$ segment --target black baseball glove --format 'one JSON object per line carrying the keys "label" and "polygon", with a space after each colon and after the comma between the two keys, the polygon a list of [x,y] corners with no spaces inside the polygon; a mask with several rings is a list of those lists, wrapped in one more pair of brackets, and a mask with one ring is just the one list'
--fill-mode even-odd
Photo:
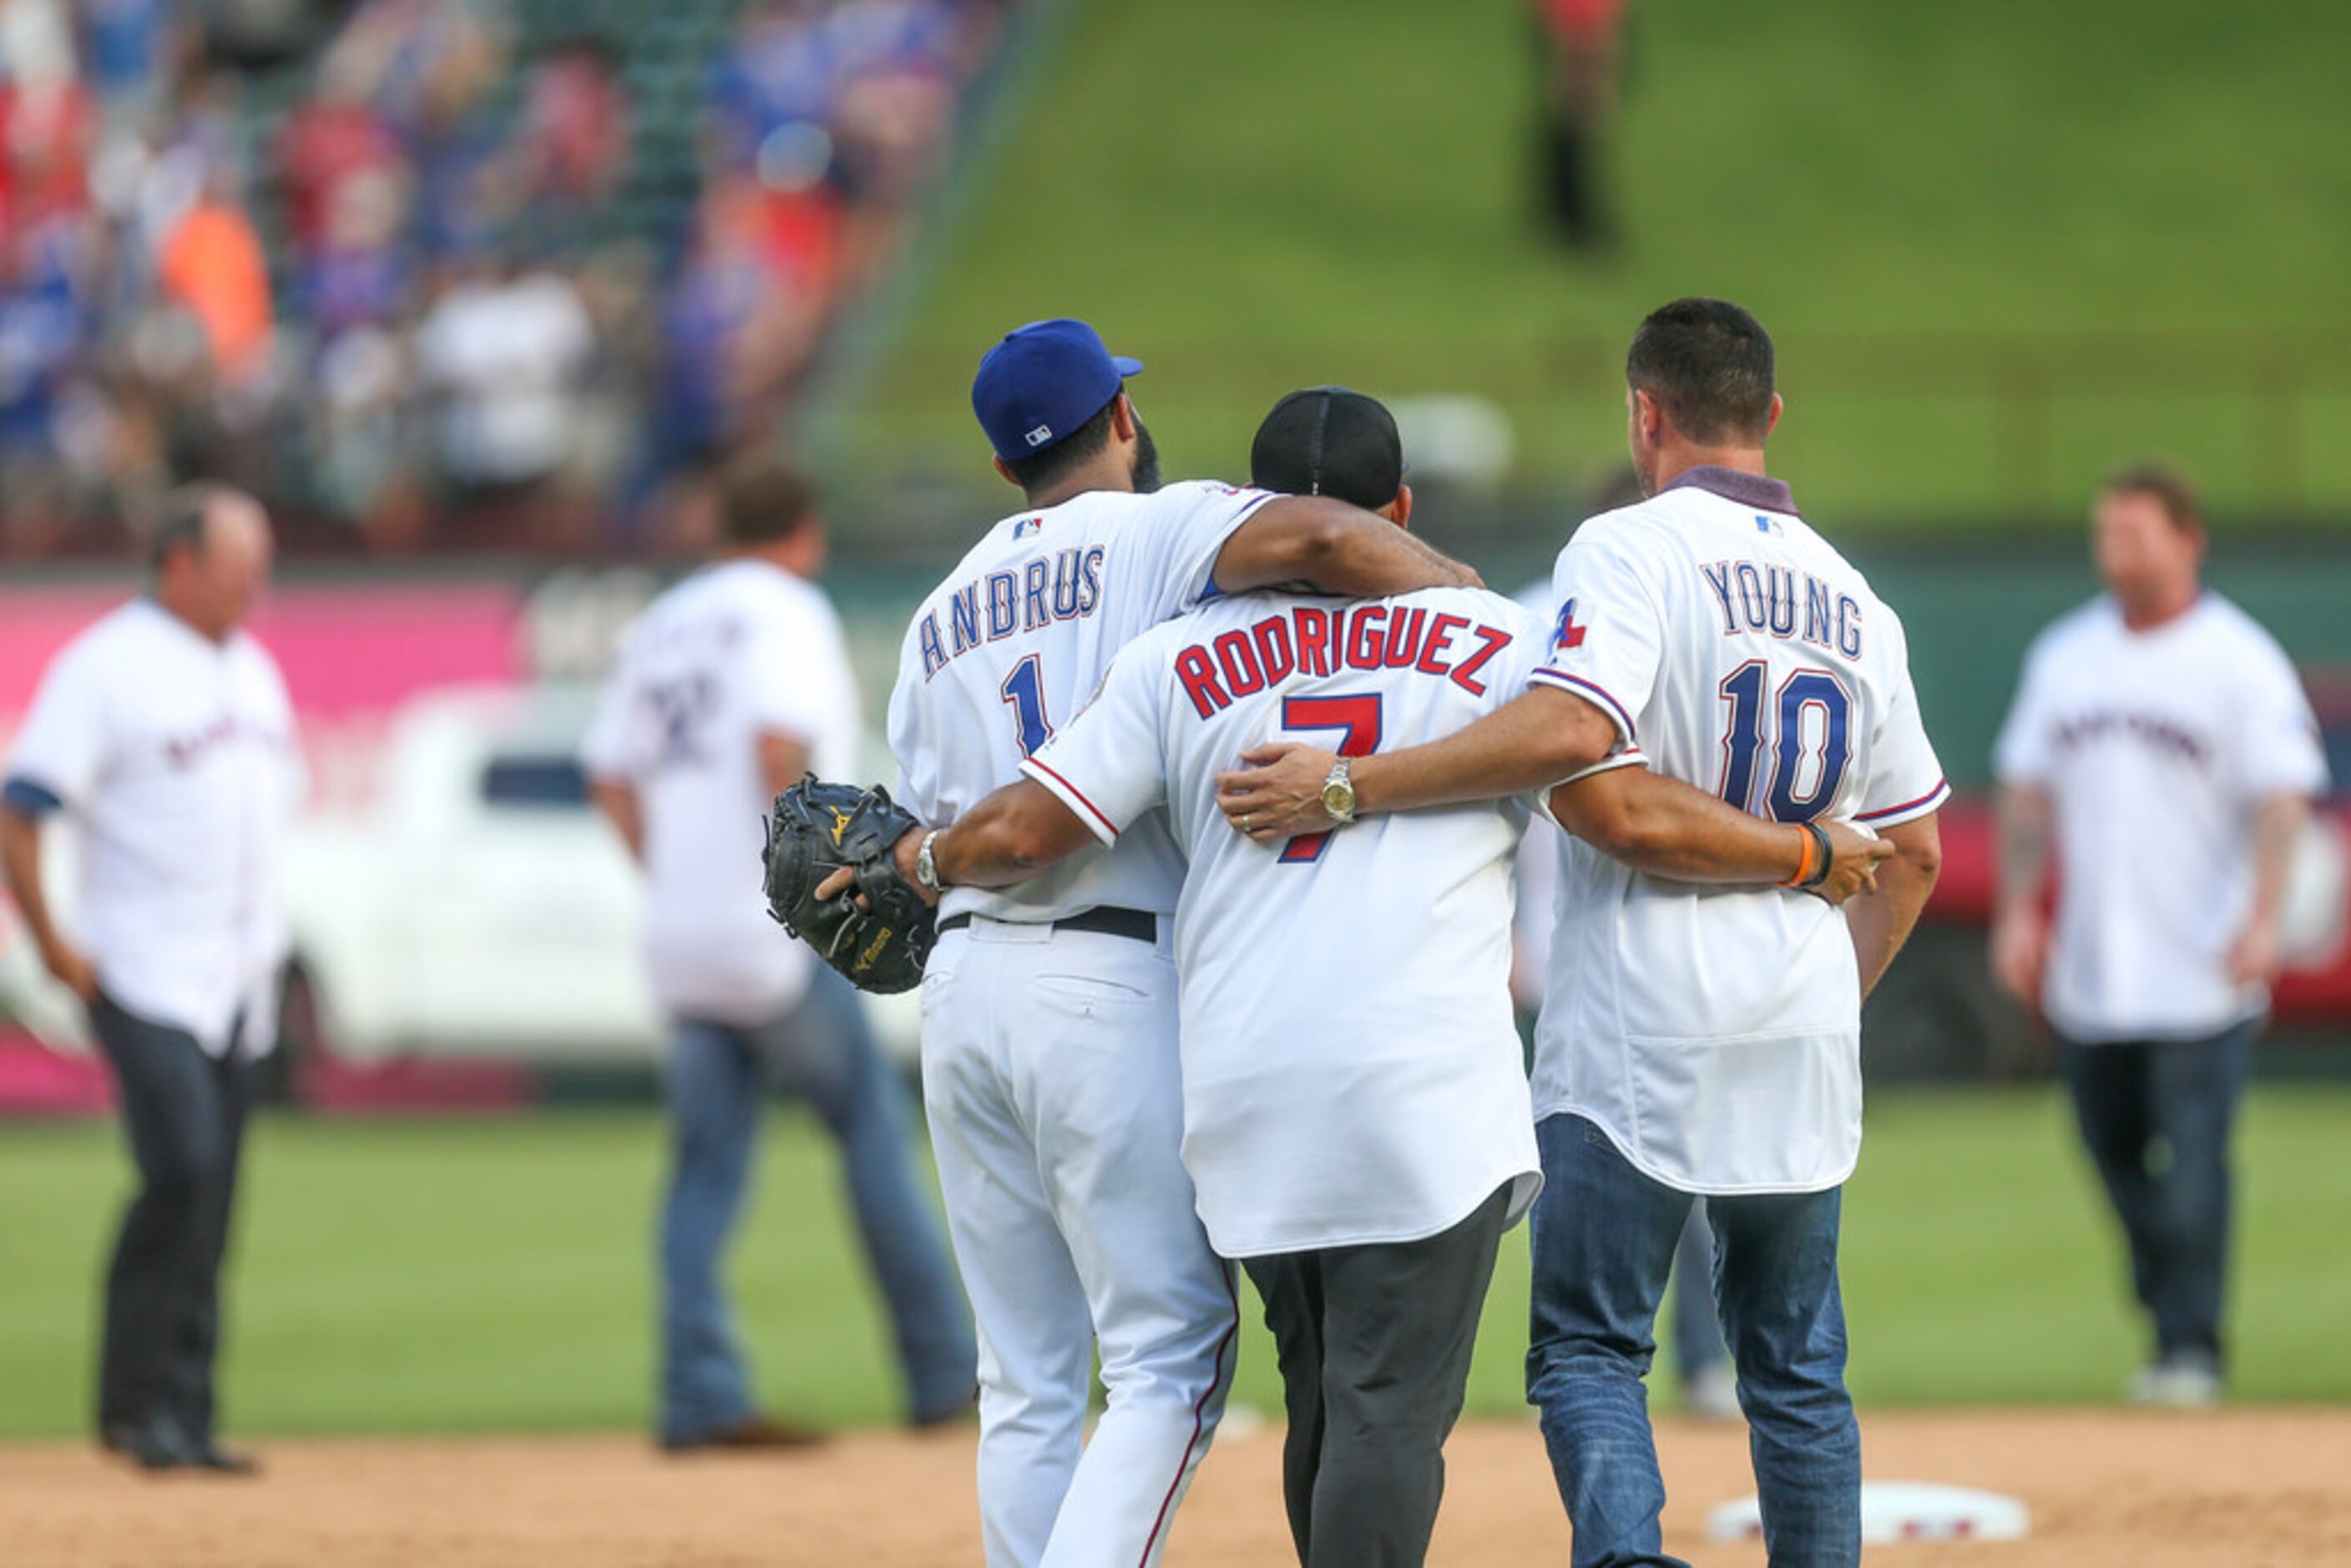
{"label": "black baseball glove", "polygon": [[[916,986],[936,938],[935,912],[896,871],[892,850],[901,835],[920,824],[882,789],[821,781],[811,775],[777,797],[768,828],[764,885],[770,915],[859,988],[874,993],[897,993]],[[855,888],[830,900],[817,897],[817,887],[843,865],[856,871]]]}

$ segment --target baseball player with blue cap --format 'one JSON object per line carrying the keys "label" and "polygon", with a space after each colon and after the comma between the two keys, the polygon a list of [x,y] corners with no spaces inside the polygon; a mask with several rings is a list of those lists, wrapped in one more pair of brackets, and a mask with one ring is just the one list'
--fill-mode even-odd
{"label": "baseball player with blue cap", "polygon": [[[922,990],[925,1093],[953,1243],[977,1322],[981,1393],[978,1488],[987,1561],[995,1568],[1158,1562],[1176,1508],[1221,1416],[1238,1322],[1232,1274],[1209,1247],[1183,1166],[1171,920],[1184,870],[1163,812],[1153,810],[1120,838],[1010,887],[949,891]],[[1111,353],[1091,326],[1063,319],[1024,325],[987,351],[971,398],[998,474],[1023,492],[1023,507],[994,522],[917,612],[906,635],[888,724],[904,804],[926,824],[945,826],[1004,783],[1086,703],[1120,648],[1149,628],[1219,594],[1301,580],[1336,592],[1378,594],[1476,582],[1475,575],[1376,517],[1329,497],[1290,497],[1206,481],[1160,486],[1155,448],[1125,388],[1142,364]],[[1090,1443],[1083,1431],[1095,1354],[1108,1399]]]}

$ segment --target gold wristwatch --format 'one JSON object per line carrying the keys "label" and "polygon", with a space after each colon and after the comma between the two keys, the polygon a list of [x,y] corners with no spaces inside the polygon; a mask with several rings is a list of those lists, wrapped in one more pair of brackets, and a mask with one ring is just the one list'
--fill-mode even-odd
{"label": "gold wristwatch", "polygon": [[1321,791],[1321,800],[1325,811],[1334,823],[1343,825],[1353,821],[1356,812],[1356,794],[1351,779],[1351,758],[1343,756],[1336,758]]}

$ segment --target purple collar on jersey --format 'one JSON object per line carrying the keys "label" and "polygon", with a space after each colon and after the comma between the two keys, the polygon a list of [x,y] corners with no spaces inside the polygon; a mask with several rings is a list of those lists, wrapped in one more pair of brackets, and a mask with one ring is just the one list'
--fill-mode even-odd
{"label": "purple collar on jersey", "polygon": [[1792,517],[1800,517],[1788,485],[1779,480],[1716,465],[1698,465],[1685,471],[1660,489],[1660,493],[1684,487],[1698,488],[1742,506]]}

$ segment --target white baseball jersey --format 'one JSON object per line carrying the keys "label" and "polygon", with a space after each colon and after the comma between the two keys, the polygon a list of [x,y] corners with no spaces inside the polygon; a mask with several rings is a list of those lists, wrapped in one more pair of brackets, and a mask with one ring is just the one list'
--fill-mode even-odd
{"label": "white baseball jersey", "polygon": [[2103,596],[2051,624],[2033,643],[1994,758],[2002,783],[2040,787],[2053,799],[2060,859],[2060,907],[2044,979],[2043,1009],[2060,1032],[2081,1041],[2180,1038],[2216,1033],[2266,1009],[2266,989],[2231,984],[2225,956],[2250,911],[2255,870],[2249,831],[2253,811],[2269,798],[2323,792],[2328,777],[2314,718],[2291,662],[2269,633],[2234,604],[2208,591],[2186,613],[2147,632],[2130,631],[2112,600]]}
{"label": "white baseball jersey", "polygon": [[[1949,792],[1917,714],[1900,622],[1839,553],[1795,515],[1783,485],[1704,467],[1646,502],[1587,520],[1558,558],[1552,588],[1559,610],[1547,663],[1531,677],[1595,703],[1657,769],[1780,821],[1845,817],[1885,827],[1936,811]],[[1722,1193],[1823,1190],[1850,1175],[1860,1142],[1859,989],[1855,951],[1842,914],[1818,899],[1771,887],[1710,887],[1649,877],[1571,840],[1561,888],[1549,995],[1539,1026],[1533,1095],[1538,1116],[1572,1110],[1599,1124],[1636,1168],[1683,1191]]]}
{"label": "white baseball jersey", "polygon": [[641,801],[647,884],[643,941],[656,998],[671,1014],[746,1025],[771,1020],[795,1003],[807,988],[815,956],[769,917],[761,886],[762,820],[772,804],[756,752],[759,736],[777,732],[803,743],[819,775],[844,779],[855,766],[859,726],[857,693],[838,618],[822,591],[768,562],[744,559],[707,567],[670,589],[644,612],[630,631],[581,750],[590,775],[632,785]]}
{"label": "white baseball jersey", "polygon": [[1527,1091],[1507,985],[1510,955],[1510,863],[1527,809],[1510,801],[1373,817],[1337,833],[1258,844],[1228,827],[1215,802],[1215,776],[1254,743],[1284,736],[1353,755],[1437,739],[1514,696],[1542,652],[1541,628],[1497,594],[1447,588],[1370,602],[1253,595],[1220,601],[1143,635],[1116,659],[1096,701],[1023,766],[1111,845],[1162,807],[1190,866],[1176,912],[1186,1165],[1212,1243],[1232,1259],[1421,1239],[1456,1225],[1506,1183],[1514,1221],[1541,1183]]}
{"label": "white baseball jersey", "polygon": [[[1046,509],[1017,513],[995,524],[918,611],[906,636],[889,718],[890,746],[901,768],[901,800],[924,821],[943,826],[1015,777],[1020,764],[1084,704],[1118,651],[1139,633],[1213,595],[1212,566],[1231,533],[1272,494],[1208,482],[1186,482],[1153,493],[1091,492]],[[1026,883],[1007,890],[953,889],[941,903],[942,916],[974,912],[1008,920],[1048,921],[1098,905],[1172,913],[1184,868],[1162,821],[1139,825],[1114,851],[1086,851]],[[998,716],[995,724],[972,724],[974,712]]]}
{"label": "white baseball jersey", "polygon": [[209,1055],[225,1055],[240,1013],[243,1051],[257,1056],[276,1040],[275,972],[287,947],[277,880],[283,825],[302,791],[302,770],[286,686],[272,656],[243,631],[214,643],[146,597],[110,612],[68,644],[47,670],[16,741],[6,771],[13,789],[26,786],[57,801],[79,835],[78,887],[70,919],[107,994],[131,1013],[189,1031]]}

